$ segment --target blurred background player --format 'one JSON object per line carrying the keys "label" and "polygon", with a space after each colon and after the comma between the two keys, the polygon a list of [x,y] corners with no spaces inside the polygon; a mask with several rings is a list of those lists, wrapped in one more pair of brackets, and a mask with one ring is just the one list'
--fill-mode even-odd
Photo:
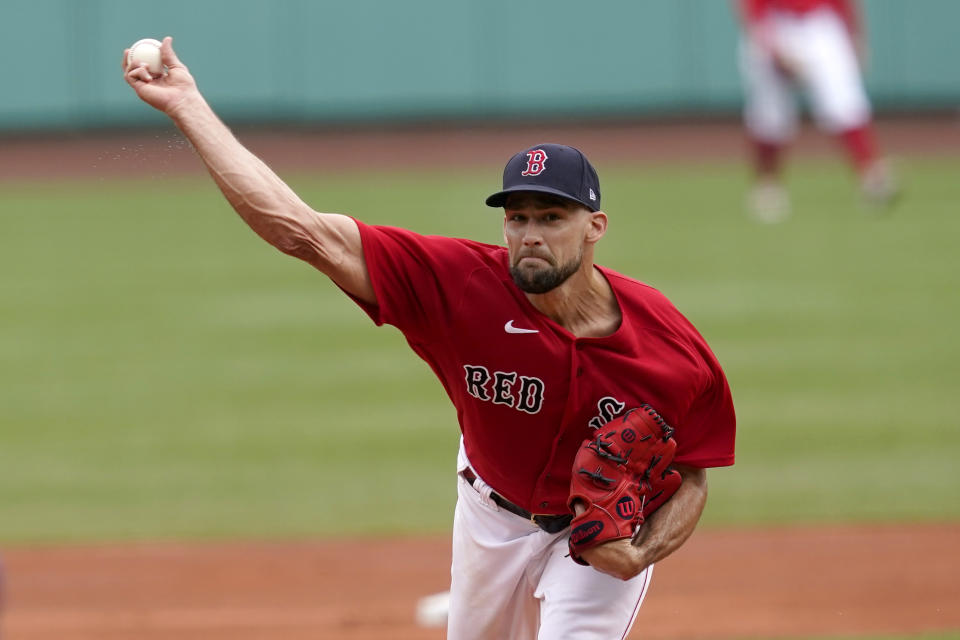
{"label": "blurred background player", "polygon": [[748,209],[757,220],[776,223],[789,216],[790,202],[782,183],[782,162],[785,146],[794,136],[797,128],[798,110],[794,92],[800,90],[806,95],[815,121],[820,128],[838,139],[858,177],[863,198],[872,206],[885,206],[892,202],[898,190],[889,166],[879,155],[871,123],[871,107],[862,78],[862,66],[866,57],[866,44],[855,0],[738,0],[743,29],[740,50],[740,67],[745,89],[744,121],[750,142],[755,181],[748,197]]}

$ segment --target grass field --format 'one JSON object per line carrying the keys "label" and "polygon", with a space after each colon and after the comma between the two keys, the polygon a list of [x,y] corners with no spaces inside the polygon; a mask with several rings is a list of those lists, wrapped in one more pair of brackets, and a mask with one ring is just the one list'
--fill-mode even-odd
{"label": "grass field", "polygon": [[[270,248],[245,228],[206,178],[115,182],[70,182],[0,187],[0,541],[19,542],[187,537],[299,537],[353,532],[397,535],[449,529],[454,497],[452,475],[457,437],[453,410],[430,372],[392,328],[380,329],[319,274]],[[599,165],[612,230],[599,249],[600,262],[651,283],[672,298],[708,338],[729,376],[739,417],[737,466],[712,472],[706,525],[865,521],[950,521],[960,519],[960,423],[958,403],[960,234],[960,158],[901,160],[906,196],[893,215],[878,217],[860,209],[845,169],[837,163],[805,160],[790,170],[796,216],[784,225],[751,224],[740,210],[746,174],[737,164],[661,168]],[[491,171],[286,176],[309,204],[374,222],[498,242],[500,218],[481,204],[500,173]]]}

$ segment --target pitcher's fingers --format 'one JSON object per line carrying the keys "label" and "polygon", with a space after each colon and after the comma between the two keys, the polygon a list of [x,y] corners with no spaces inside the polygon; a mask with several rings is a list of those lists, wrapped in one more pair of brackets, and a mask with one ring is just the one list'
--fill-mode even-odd
{"label": "pitcher's fingers", "polygon": [[136,81],[144,82],[151,82],[154,78],[149,72],[147,63],[142,62],[130,69],[130,71],[126,74],[129,84],[134,85]]}
{"label": "pitcher's fingers", "polygon": [[136,69],[129,69],[124,75],[124,79],[127,83],[129,85],[135,89],[140,82],[139,78],[135,75],[136,73]]}
{"label": "pitcher's fingers", "polygon": [[128,65],[128,57],[130,50],[129,48],[125,48],[123,52],[122,60],[121,64],[122,68],[125,73],[129,70]]}
{"label": "pitcher's fingers", "polygon": [[163,39],[160,50],[162,63],[168,68],[181,67],[184,66],[178,58],[172,47],[173,38],[171,36],[167,36]]}

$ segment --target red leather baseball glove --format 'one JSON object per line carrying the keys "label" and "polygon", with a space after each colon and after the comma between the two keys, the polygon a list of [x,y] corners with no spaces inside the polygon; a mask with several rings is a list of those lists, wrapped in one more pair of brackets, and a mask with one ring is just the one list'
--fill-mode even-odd
{"label": "red leather baseball glove", "polygon": [[608,422],[598,428],[593,438],[584,441],[575,458],[568,506],[572,512],[575,503],[580,502],[586,509],[572,520],[569,544],[571,558],[581,564],[588,564],[580,556],[581,552],[611,540],[630,538],[644,521],[676,492],[682,481],[680,474],[669,466],[675,454],[676,443],[672,436],[673,430],[651,406],[644,404]]}

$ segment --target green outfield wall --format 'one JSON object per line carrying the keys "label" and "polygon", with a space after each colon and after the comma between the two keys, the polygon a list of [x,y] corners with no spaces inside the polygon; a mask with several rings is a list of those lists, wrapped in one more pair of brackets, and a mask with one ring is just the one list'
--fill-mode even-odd
{"label": "green outfield wall", "polygon": [[[163,118],[138,104],[120,78],[120,51],[140,37],[176,36],[177,49],[218,111],[231,120],[301,122],[368,121],[451,118],[673,115],[736,112],[742,98],[736,64],[737,26],[729,0],[549,0],[359,0],[335,2],[299,0],[167,0],[161,3],[133,3],[116,0],[0,0],[0,131],[99,127],[160,122]],[[960,0],[867,0],[864,4],[872,51],[867,84],[879,110],[942,109],[960,105]]]}

